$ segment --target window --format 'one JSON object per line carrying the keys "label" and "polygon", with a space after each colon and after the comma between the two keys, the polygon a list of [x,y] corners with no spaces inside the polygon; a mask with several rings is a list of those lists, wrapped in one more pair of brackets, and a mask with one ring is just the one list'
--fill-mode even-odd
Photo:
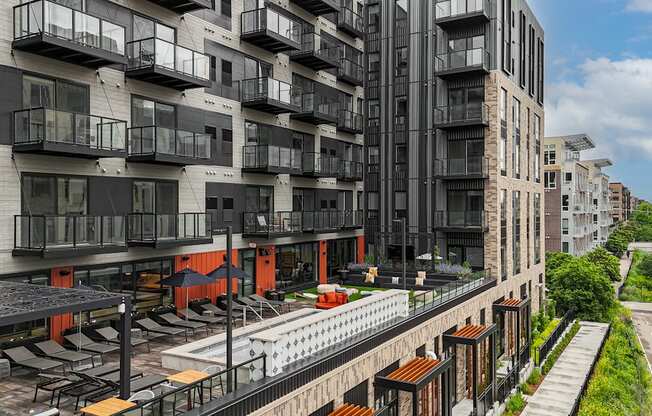
{"label": "window", "polygon": [[567,242],[562,242],[562,252],[565,253],[569,253],[569,243]]}
{"label": "window", "polygon": [[[28,75],[24,75],[22,87],[23,108],[36,108],[40,107],[51,108],[64,111],[86,114],[90,113],[90,104],[89,91],[88,87],[61,80],[50,79]],[[59,127],[61,129],[64,119],[59,120]]]}
{"label": "window", "polygon": [[557,173],[555,172],[545,172],[544,175],[544,188],[547,189],[556,189],[557,186],[556,181],[556,177]]}
{"label": "window", "polygon": [[88,202],[88,187],[86,178],[78,177],[52,176],[24,174],[21,180],[23,201],[22,206],[23,214],[42,215],[86,215]]}
{"label": "window", "polygon": [[507,110],[507,92],[505,89],[501,89],[500,106],[500,117],[501,121],[505,121],[506,123],[507,118],[506,114]]}
{"label": "window", "polygon": [[501,138],[499,147],[499,163],[502,177],[507,175],[506,155],[507,139],[507,122],[506,118],[507,96],[507,90],[501,89],[500,109],[501,125]]}
{"label": "window", "polygon": [[231,129],[222,129],[222,153],[226,154],[227,155],[231,155],[233,152],[233,133]]}
{"label": "window", "polygon": [[520,48],[519,65],[519,72],[520,86],[525,89],[526,83],[526,17],[522,9],[519,13],[519,22],[520,20],[519,29],[520,33],[519,44]]}
{"label": "window", "polygon": [[534,172],[535,182],[540,183],[541,179],[541,168],[540,164],[541,148],[540,149],[541,143],[541,118],[535,114],[534,117],[534,129],[535,147],[534,168]]}
{"label": "window", "polygon": [[501,275],[503,282],[507,277],[507,262],[506,258],[507,238],[507,211],[506,204],[507,192],[504,188],[500,192],[500,215],[501,221],[500,236],[501,246],[500,251],[501,271]]}
{"label": "window", "polygon": [[513,177],[520,180],[521,168],[521,160],[520,133],[521,122],[520,107],[520,101],[514,97],[513,102],[512,110],[513,130],[513,138],[512,157],[513,173]]}
{"label": "window", "polygon": [[264,186],[247,186],[245,192],[245,212],[268,213],[273,212],[273,188]]}
{"label": "window", "polygon": [[541,260],[541,194],[535,192],[533,206],[534,214],[534,263],[539,264]]}
{"label": "window", "polygon": [[571,172],[566,172],[565,175],[564,179],[567,184],[571,183],[572,181],[572,176],[573,176]]}
{"label": "window", "polygon": [[521,270],[520,258],[521,224],[521,208],[520,191],[512,191],[513,213],[513,274],[519,274]]}
{"label": "window", "polygon": [[511,74],[513,69],[512,66],[512,53],[511,49],[512,41],[512,0],[502,0],[502,29],[501,33],[502,47],[502,57],[503,69],[506,73]]}
{"label": "window", "polygon": [[[139,97],[132,97],[132,126],[137,127],[145,127],[154,126],[171,129],[176,128],[176,110],[174,106]],[[146,139],[153,140],[153,138],[146,138],[144,131],[142,139],[144,143]]]}
{"label": "window", "polygon": [[554,145],[545,145],[544,148],[544,165],[552,165],[556,164],[556,146]]}
{"label": "window", "polygon": [[528,49],[529,61],[529,93],[532,97],[534,95],[535,87],[535,31],[533,25],[529,24],[529,45]]}
{"label": "window", "polygon": [[222,59],[221,62],[221,81],[222,85],[230,87],[232,86],[232,63],[229,61]]}
{"label": "window", "polygon": [[210,62],[209,65],[210,65],[209,70],[209,77],[210,81],[214,82],[217,80],[216,69],[217,63],[216,65],[217,60],[215,56],[209,55]]}
{"label": "window", "polygon": [[562,235],[568,235],[569,233],[569,221],[567,218],[563,218],[562,221],[561,230],[562,228]]}
{"label": "window", "polygon": [[544,43],[540,38],[538,41],[537,67],[538,81],[537,99],[540,104],[544,104]]}
{"label": "window", "polygon": [[569,195],[562,195],[562,201],[561,203],[562,207],[562,211],[569,211]]}
{"label": "window", "polygon": [[229,18],[232,16],[231,1],[232,0],[221,0],[221,2],[220,13],[224,16]]}

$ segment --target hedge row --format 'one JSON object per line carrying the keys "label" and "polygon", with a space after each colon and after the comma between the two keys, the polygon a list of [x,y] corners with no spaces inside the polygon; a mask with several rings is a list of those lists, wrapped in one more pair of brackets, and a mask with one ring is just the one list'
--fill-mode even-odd
{"label": "hedge row", "polygon": [[575,321],[570,329],[557,344],[549,354],[542,367],[542,371],[544,375],[547,375],[554,365],[559,357],[563,352],[580,329],[579,321]]}

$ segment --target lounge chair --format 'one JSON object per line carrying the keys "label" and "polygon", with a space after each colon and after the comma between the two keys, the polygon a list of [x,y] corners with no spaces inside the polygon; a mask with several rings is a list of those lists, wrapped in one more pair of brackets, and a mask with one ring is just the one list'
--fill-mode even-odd
{"label": "lounge chair", "polygon": [[[113,390],[115,385],[119,385],[120,375],[118,367],[112,371],[102,374],[104,372],[93,372],[94,369],[83,371],[72,372],[77,377],[79,381],[67,388],[61,389],[58,394],[57,405],[58,408],[62,395],[64,395],[76,398],[75,411],[77,409],[82,398],[86,404],[89,398]],[[138,372],[130,374],[132,381],[143,377],[143,373]]]}
{"label": "lounge chair", "polygon": [[248,296],[248,298],[256,302],[262,302],[262,303],[270,305],[274,307],[284,308],[289,311],[290,307],[291,309],[291,304],[287,302],[282,301],[270,300],[263,297],[257,294],[252,294]]}
{"label": "lounge chair", "polygon": [[[130,395],[144,390],[148,390],[155,386],[162,384],[167,380],[166,376],[158,375],[149,375],[143,376],[141,375],[140,377],[132,378],[130,382]],[[85,402],[98,402],[113,396],[120,389],[119,380],[104,380],[107,384],[108,387],[85,397]]]}
{"label": "lounge chair", "polygon": [[222,317],[208,316],[203,316],[190,309],[182,309],[178,311],[179,315],[189,320],[207,324],[207,325],[211,326],[211,325],[215,326],[219,325],[224,326],[226,319]]}
{"label": "lounge chair", "polygon": [[[8,359],[16,365],[38,371],[46,371],[55,369],[59,367],[63,370],[64,363],[57,361],[38,357],[24,346],[16,347],[4,350],[3,353]],[[10,375],[12,372],[14,366],[10,366]]]}
{"label": "lounge chair", "polygon": [[164,326],[154,321],[150,318],[146,318],[136,321],[136,324],[149,333],[155,333],[167,335],[179,335],[183,334],[187,342],[187,332],[185,329],[168,326]]}
{"label": "lounge chair", "polygon": [[191,330],[194,336],[195,330],[205,329],[208,335],[208,328],[207,324],[203,323],[184,320],[175,315],[171,313],[167,313],[158,315],[160,319],[171,325]]}
{"label": "lounge chair", "polygon": [[234,300],[245,306],[247,306],[262,313],[265,311],[270,311],[277,315],[281,314],[270,304],[265,302],[255,301],[247,297],[241,297]]}
{"label": "lounge chair", "polygon": [[[226,316],[228,312],[211,303],[206,303],[199,306],[205,311],[209,311],[215,316]],[[242,318],[243,314],[241,306],[243,305],[233,304],[236,306],[232,312],[232,316],[238,319]]]}
{"label": "lounge chair", "polygon": [[100,376],[119,371],[119,365],[113,364],[109,365],[104,365],[77,372],[73,372],[68,376],[63,376],[47,374],[39,374],[44,380],[36,384],[33,401],[36,402],[39,391],[46,391],[51,392],[50,405],[53,405],[54,395],[60,390],[81,382],[81,380],[75,373],[81,373],[93,376]]}
{"label": "lounge chair", "polygon": [[65,339],[71,344],[85,352],[99,354],[103,363],[104,354],[119,351],[119,346],[104,344],[95,342],[83,333],[77,333],[64,336]]}
{"label": "lounge chair", "polygon": [[[105,327],[103,328],[95,329],[95,332],[99,338],[109,343],[116,344],[120,344],[119,333],[117,330],[112,327]],[[131,336],[130,338],[131,346],[136,347],[142,345],[146,345],[149,353],[151,351],[149,339],[135,337]],[[153,334],[150,336],[157,338],[163,335],[161,334]]]}
{"label": "lounge chair", "polygon": [[94,368],[95,365],[93,355],[69,350],[52,340],[48,340],[34,344],[35,347],[46,357],[70,363],[69,364],[72,371],[74,365],[88,360]]}

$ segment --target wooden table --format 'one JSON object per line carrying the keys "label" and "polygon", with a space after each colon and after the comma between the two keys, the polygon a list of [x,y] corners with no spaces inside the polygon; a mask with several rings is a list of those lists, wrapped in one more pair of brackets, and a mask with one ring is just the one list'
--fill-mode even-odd
{"label": "wooden table", "polygon": [[[171,382],[180,384],[187,385],[197,382],[210,376],[209,374],[201,371],[193,370],[186,370],[179,373],[174,374],[167,377],[167,380]],[[195,399],[191,399],[191,391],[194,389],[189,389],[187,395],[188,393],[188,403],[187,408],[188,410],[192,409],[192,405]],[[195,386],[199,395],[200,400],[200,404],[203,404],[203,390],[201,385],[197,385],[199,386]]]}
{"label": "wooden table", "polygon": [[131,408],[136,406],[136,403],[131,402],[119,399],[113,397],[93,404],[89,406],[85,407],[81,409],[81,413],[85,415],[98,416],[111,416],[117,413]]}

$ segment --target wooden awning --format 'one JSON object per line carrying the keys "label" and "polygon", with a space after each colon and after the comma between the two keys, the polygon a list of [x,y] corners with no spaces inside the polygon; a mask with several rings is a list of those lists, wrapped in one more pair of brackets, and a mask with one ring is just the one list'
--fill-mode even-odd
{"label": "wooden awning", "polygon": [[421,389],[452,365],[452,359],[447,359],[441,360],[423,357],[417,357],[389,374],[385,376],[377,376],[374,384],[387,388],[410,392],[416,392]]}
{"label": "wooden awning", "polygon": [[509,298],[502,301],[493,305],[494,311],[507,311],[518,312],[530,304],[530,297],[523,299]]}
{"label": "wooden awning", "polygon": [[476,345],[496,331],[496,324],[489,325],[491,326],[483,325],[467,325],[453,333],[444,335],[444,341],[450,345],[460,344],[469,345]]}
{"label": "wooden awning", "polygon": [[356,405],[348,404],[344,404],[336,410],[328,415],[331,416],[373,416],[373,409]]}

